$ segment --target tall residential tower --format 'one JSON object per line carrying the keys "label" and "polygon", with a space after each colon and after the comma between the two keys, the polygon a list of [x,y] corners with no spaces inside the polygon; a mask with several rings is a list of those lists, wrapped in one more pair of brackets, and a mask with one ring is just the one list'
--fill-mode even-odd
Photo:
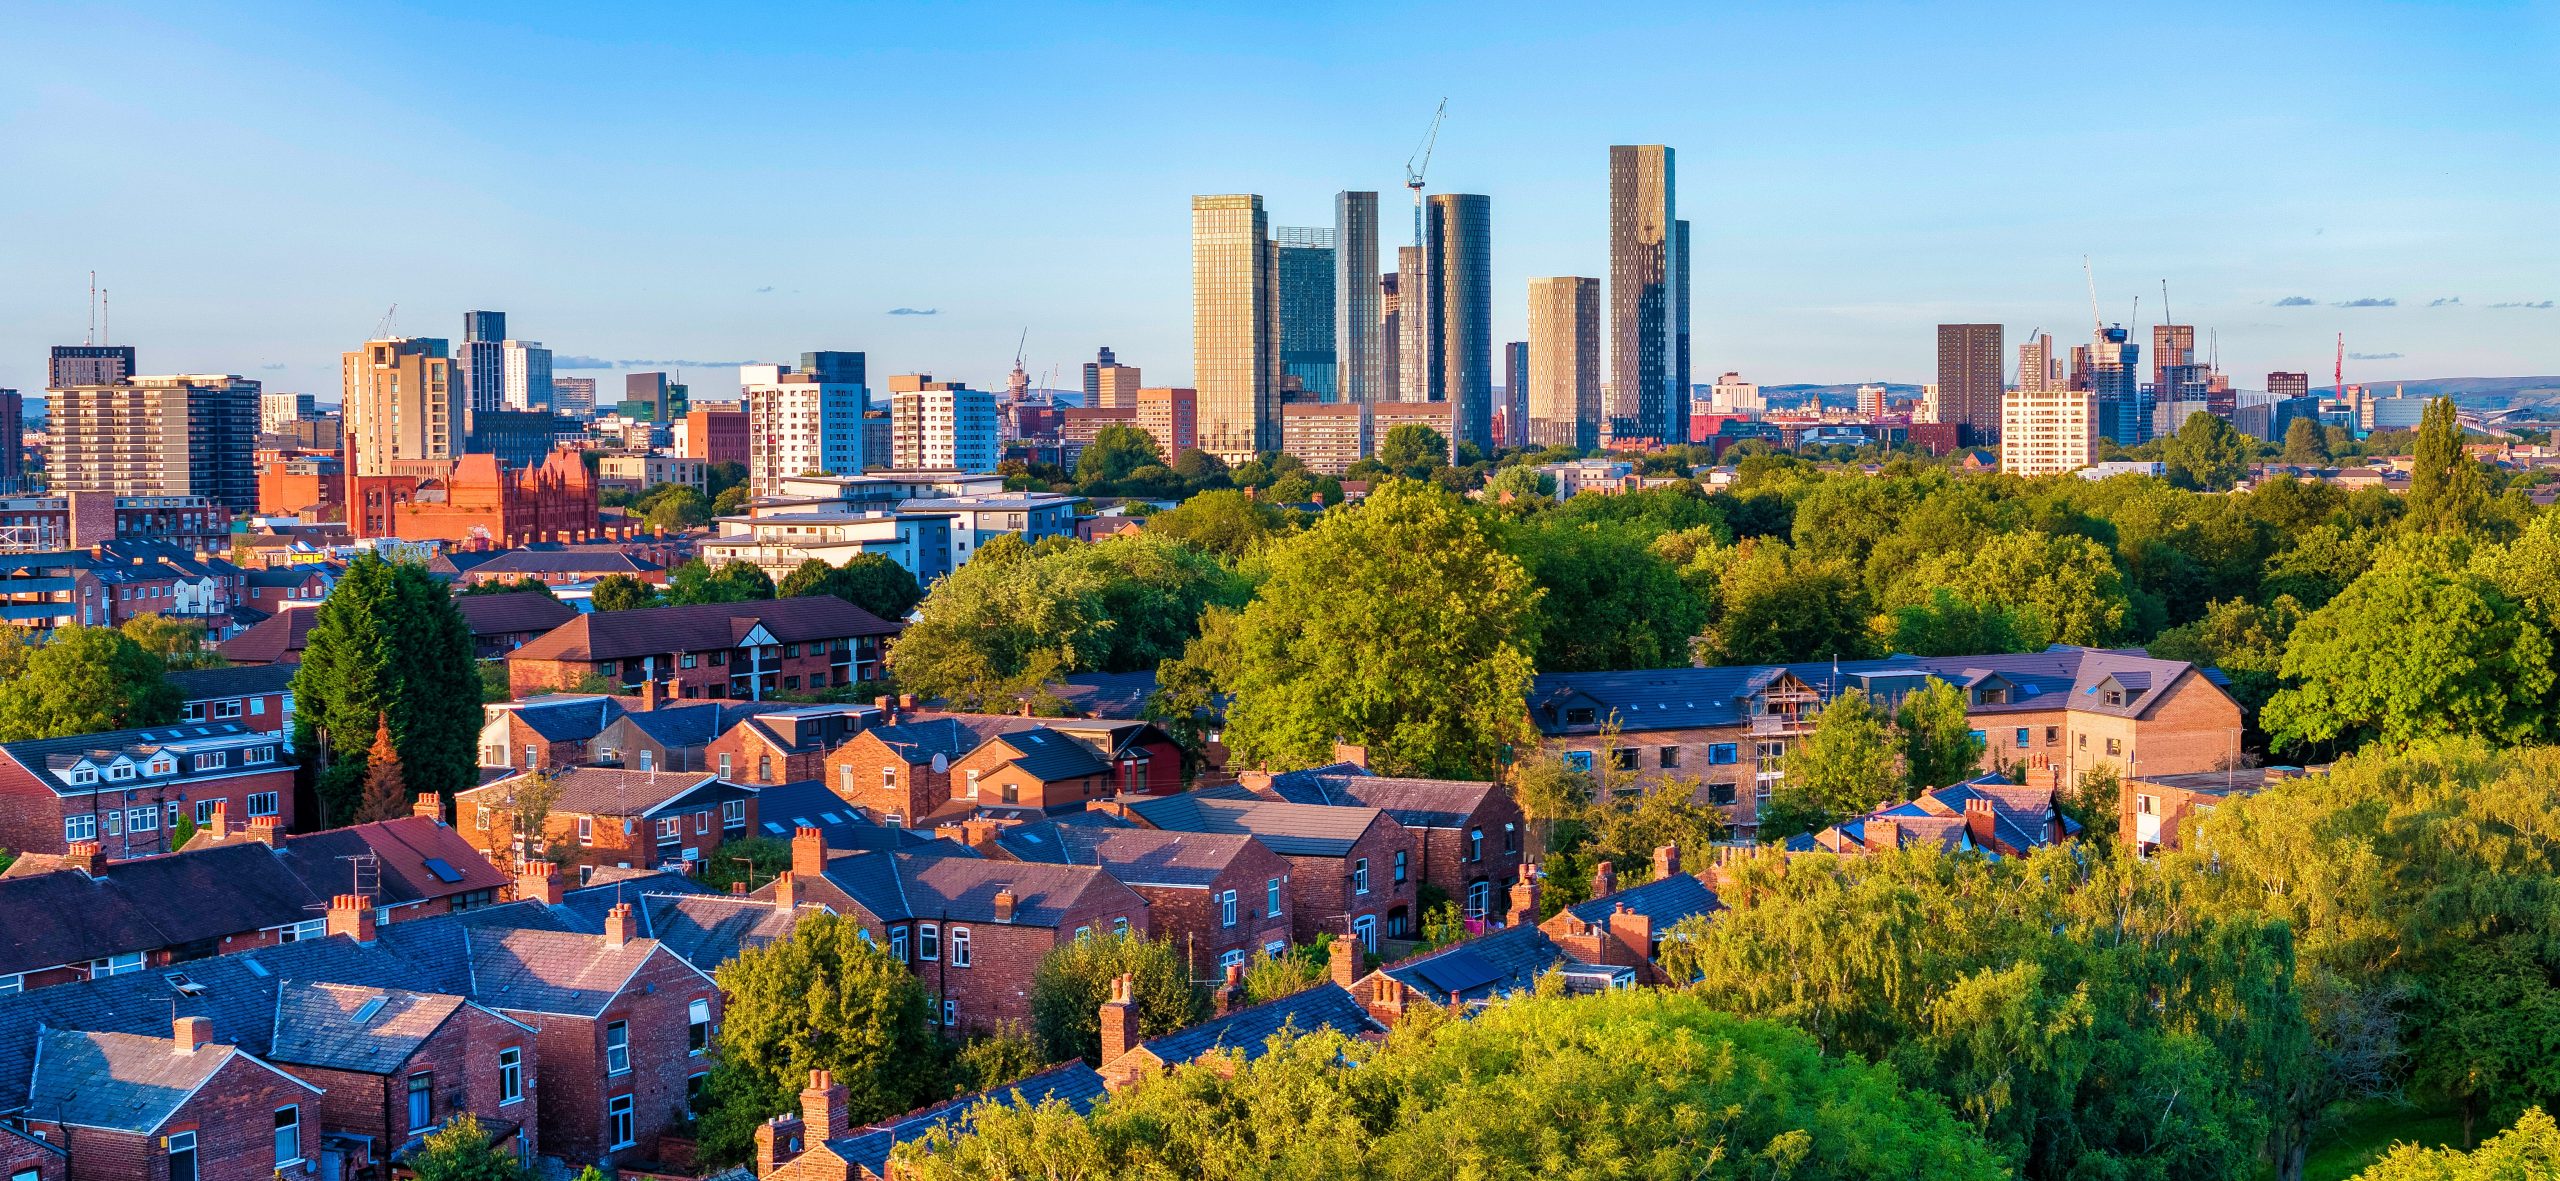
{"label": "tall residential tower", "polygon": [[1192,198],[1194,290],[1194,379],[1198,397],[1199,447],[1229,463],[1241,463],[1281,447],[1280,340],[1276,249],[1270,239],[1268,220],[1259,194],[1198,195]]}
{"label": "tall residential tower", "polygon": [[1527,379],[1527,444],[1534,446],[1566,446],[1587,449],[1598,446],[1602,416],[1600,370],[1600,279],[1581,277],[1549,277],[1529,280],[1529,373]]}
{"label": "tall residential tower", "polygon": [[1605,408],[1609,435],[1673,442],[1686,441],[1689,398],[1686,375],[1688,310],[1686,232],[1676,213],[1674,150],[1662,145],[1614,145],[1609,148],[1610,202],[1610,263],[1608,299],[1609,399]]}
{"label": "tall residential tower", "polygon": [[1966,446],[1986,441],[2001,431],[2006,362],[2003,324],[1938,324],[1937,351],[1938,423],[1957,425]]}
{"label": "tall residential tower", "polygon": [[1382,325],[1377,191],[1344,191],[1336,193],[1334,235],[1335,242],[1334,311],[1335,381],[1338,401],[1367,405],[1381,399],[1381,339]]}
{"label": "tall residential tower", "polygon": [[1491,318],[1490,197],[1474,194],[1436,193],[1427,197],[1427,261],[1436,290],[1432,305],[1435,322],[1429,343],[1430,398],[1451,406],[1452,444],[1471,443],[1487,455],[1494,449],[1491,428],[1493,369]]}

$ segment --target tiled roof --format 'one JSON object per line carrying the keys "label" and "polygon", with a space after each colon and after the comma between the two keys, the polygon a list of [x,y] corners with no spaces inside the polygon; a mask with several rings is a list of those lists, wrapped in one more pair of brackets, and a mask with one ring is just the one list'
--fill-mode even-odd
{"label": "tiled roof", "polygon": [[1356,767],[1342,765],[1274,775],[1270,787],[1281,799],[1294,803],[1374,807],[1387,812],[1408,827],[1457,828],[1498,789],[1494,783],[1374,776]]}
{"label": "tiled roof", "polygon": [[848,705],[786,705],[779,708],[760,710],[742,715],[734,725],[746,727],[776,748],[787,752],[824,752],[848,739],[869,723],[878,720],[883,713],[875,707]]}
{"label": "tiled roof", "polygon": [[1087,867],[996,861],[973,857],[899,853],[860,853],[831,859],[824,876],[880,919],[895,921],[914,919],[985,923],[995,922],[995,895],[1008,888],[1016,898],[1012,925],[1055,927],[1071,913],[1110,912],[1134,916],[1146,909],[1144,900],[1103,871]]}
{"label": "tiled roof", "polygon": [[287,692],[299,667],[296,663],[271,664],[171,671],[166,678],[189,702]]}
{"label": "tiled roof", "polygon": [[287,982],[280,988],[276,1006],[276,1029],[269,1055],[278,1062],[374,1074],[388,1074],[397,1069],[466,1002],[459,996],[325,983]]}
{"label": "tiled roof", "polygon": [[[53,773],[73,769],[85,759],[102,770],[119,756],[138,764],[135,777],[121,782],[131,788],[147,788],[159,782],[175,782],[198,776],[179,759],[175,770],[155,775],[147,768],[151,756],[165,750],[182,752],[197,744],[227,750],[260,740],[243,722],[225,721],[166,725],[0,744],[0,755],[10,759],[59,795],[84,794],[97,789],[113,790],[118,782],[104,779],[93,785],[73,785]],[[233,774],[240,770],[235,766],[220,773]]]}
{"label": "tiled roof", "polygon": [[588,934],[602,934],[608,913],[618,905],[633,904],[640,933],[654,935],[647,923],[647,913],[639,904],[650,895],[706,895],[714,892],[687,874],[666,870],[625,870],[609,867],[594,872],[587,885],[565,891],[561,906],[550,909],[551,916],[565,924],[565,928]]}
{"label": "tiled roof", "polygon": [[1090,744],[1043,725],[1003,735],[998,740],[1018,753],[1011,762],[1025,773],[1043,782],[1053,782],[1074,778],[1107,774],[1111,768]]}
{"label": "tiled roof", "polygon": [[1380,970],[1436,1004],[1481,1001],[1534,988],[1537,976],[1567,959],[1561,947],[1535,925],[1520,923],[1392,965]]}
{"label": "tiled roof", "polygon": [[458,595],[455,602],[473,636],[480,637],[548,631],[578,616],[577,610],[548,595],[533,591]]}
{"label": "tiled roof", "polygon": [[660,945],[654,940],[636,936],[615,948],[603,936],[485,926],[464,932],[465,949],[473,982],[471,995],[496,1009],[591,1017],[602,1012]]}
{"label": "tiled roof", "polygon": [[313,563],[248,569],[245,573],[245,585],[251,588],[296,588],[305,586],[314,581],[327,582],[337,572],[328,567]]}
{"label": "tiled roof", "polygon": [[1585,923],[1603,923],[1620,905],[1650,919],[1657,933],[1686,918],[1719,910],[1723,906],[1715,894],[1695,874],[1679,873],[1568,907],[1569,913]]}
{"label": "tiled roof", "polygon": [[955,761],[976,748],[984,740],[979,731],[964,720],[954,717],[936,717],[899,722],[893,725],[875,727],[868,731],[911,765],[929,764],[935,755],[941,755],[948,761]]}
{"label": "tiled roof", "polygon": [[1009,827],[998,834],[999,845],[1022,861],[1098,867],[1127,885],[1207,887],[1254,843],[1250,836],[1168,831],[1052,821]]}
{"label": "tiled roof", "polygon": [[888,1156],[896,1145],[923,1138],[936,1128],[960,1123],[978,1105],[991,1103],[1010,1107],[1018,1102],[1038,1106],[1054,1099],[1086,1115],[1107,1091],[1103,1080],[1095,1070],[1081,1062],[1070,1062],[999,1088],[956,1099],[860,1130],[847,1138],[827,1142],[826,1148],[848,1163],[868,1171],[870,1176],[888,1176]]}
{"label": "tiled roof", "polygon": [[566,908],[519,901],[386,925],[378,930],[379,945],[406,965],[409,973],[391,984],[482,999],[475,980],[474,964],[468,950],[474,933],[527,930],[565,934],[582,933],[578,915]]}
{"label": "tiled roof", "polygon": [[515,575],[587,575],[600,576],[618,573],[636,575],[661,572],[664,568],[656,563],[619,550],[591,550],[562,551],[516,550],[487,554],[486,559],[461,569],[465,573],[499,577]]}
{"label": "tiled roof", "polygon": [[2060,818],[2065,838],[2078,834],[2081,825],[2058,811],[2050,789],[2013,784],[2001,775],[1991,774],[1924,792],[1913,800],[1891,805],[1818,832],[1790,837],[1785,846],[1789,852],[1852,852],[1865,849],[1871,822],[1889,819],[1896,824],[1901,845],[1929,844],[1948,850],[1972,850],[1996,857],[1998,851],[1974,838],[1966,819],[1967,801],[1980,799],[1991,803],[1994,837],[2012,849],[2027,850],[2051,844],[2049,820]]}
{"label": "tiled roof", "polygon": [[1078,673],[1066,677],[1062,685],[1052,687],[1052,691],[1080,714],[1098,718],[1136,718],[1141,716],[1147,701],[1156,690],[1157,678],[1153,670],[1125,673]]}
{"label": "tiled roof", "polygon": [[[551,808],[554,813],[599,816],[644,816],[656,809],[721,781],[711,772],[653,772],[594,766],[576,766],[549,773],[559,793]],[[467,792],[494,791],[504,794],[508,783],[519,774]],[[731,787],[739,796],[752,795],[752,788]]]}
{"label": "tiled roof", "polygon": [[261,664],[296,661],[307,644],[307,636],[318,614],[317,602],[284,610],[216,646],[217,653],[236,664]]}
{"label": "tiled roof", "polygon": [[705,651],[736,648],[759,627],[779,644],[897,634],[899,627],[832,595],[779,600],[660,607],[580,615],[518,649],[510,659],[588,662],[682,651]]}
{"label": "tiled roof", "polygon": [[626,721],[662,746],[671,749],[704,747],[745,718],[792,708],[788,703],[740,701],[680,701],[660,704],[657,708],[624,713],[619,720]]}
{"label": "tiled roof", "polygon": [[487,708],[490,718],[512,717],[549,742],[586,741],[626,713],[622,700],[614,696],[589,694],[546,694],[510,703],[497,703]]}
{"label": "tiled roof", "polygon": [[1379,809],[1217,798],[1195,793],[1129,801],[1126,806],[1147,823],[1158,828],[1177,831],[1251,835],[1273,850],[1284,855],[1343,856],[1383,815]]}
{"label": "tiled roof", "polygon": [[178,1053],[173,1039],[121,1033],[45,1030],[40,1037],[38,1066],[29,1090],[28,1116],[40,1120],[137,1133],[152,1133],[176,1113],[180,1106],[238,1053],[236,1047],[210,1044],[193,1053]]}
{"label": "tiled roof", "polygon": [[1248,1061],[1262,1056],[1271,1039],[1286,1030],[1300,1035],[1327,1028],[1355,1038],[1380,1029],[1351,994],[1329,980],[1314,987],[1140,1043],[1140,1047],[1167,1065],[1189,1062],[1213,1051],[1239,1050]]}
{"label": "tiled roof", "polygon": [[505,887],[511,880],[457,832],[429,817],[413,816],[287,837],[279,851],[281,860],[301,877],[316,899],[325,899],[351,889],[349,858],[369,854],[377,859],[376,901],[386,907]]}
{"label": "tiled roof", "polygon": [[707,893],[686,895],[645,895],[636,911],[643,919],[645,932],[706,974],[738,956],[742,951],[766,946],[785,938],[808,915],[824,912],[825,907],[804,903],[788,912],[770,900]]}

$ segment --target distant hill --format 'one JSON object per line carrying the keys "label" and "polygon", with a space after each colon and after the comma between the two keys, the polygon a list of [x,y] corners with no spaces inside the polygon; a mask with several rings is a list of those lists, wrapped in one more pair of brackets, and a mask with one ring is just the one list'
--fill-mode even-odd
{"label": "distant hill", "polygon": [[2451,397],[2459,405],[2472,408],[2501,408],[2512,405],[2560,402],[2560,376],[2532,376],[2528,377],[2469,377],[2414,379],[2363,383],[2368,392],[2387,394],[2395,388],[2407,396]]}

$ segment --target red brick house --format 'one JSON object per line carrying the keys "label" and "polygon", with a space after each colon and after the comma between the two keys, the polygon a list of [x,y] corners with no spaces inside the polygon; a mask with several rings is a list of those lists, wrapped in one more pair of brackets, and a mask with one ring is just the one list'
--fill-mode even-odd
{"label": "red brick house", "polygon": [[291,682],[299,667],[294,664],[265,665],[172,671],[166,679],[183,694],[179,721],[184,724],[226,721],[240,721],[253,732],[287,738],[291,732],[293,705]]}
{"label": "red brick house", "polygon": [[527,782],[522,772],[456,795],[456,808],[468,840],[494,863],[513,865],[530,853],[545,849],[572,853],[573,863],[584,867],[649,868],[691,865],[710,855],[725,841],[739,839],[755,830],[756,792],[704,772],[649,772],[582,765],[551,773],[556,790],[537,849],[527,849],[514,824],[516,791]]}
{"label": "red brick house", "polygon": [[343,569],[332,564],[312,562],[299,564],[251,569],[244,572],[246,606],[267,615],[280,614],[290,604],[313,605],[324,599]]}
{"label": "red brick house", "polygon": [[594,694],[547,693],[522,700],[484,704],[484,724],[478,738],[481,767],[523,770],[564,768],[588,762],[592,741],[636,704],[628,699]]}
{"label": "red brick house", "polygon": [[977,845],[987,856],[1031,863],[1091,866],[1103,870],[1147,900],[1152,935],[1173,945],[1187,960],[1193,980],[1222,980],[1227,969],[1244,967],[1257,951],[1275,955],[1285,952],[1292,937],[1294,912],[1289,886],[1290,864],[1248,836],[1170,832],[1140,828],[1103,813],[1082,813],[1043,822],[990,829],[992,838]]}
{"label": "red brick house", "polygon": [[891,712],[887,720],[834,751],[825,761],[823,777],[830,789],[876,822],[919,826],[989,808],[1057,811],[1124,794],[1162,794],[1181,787],[1180,749],[1160,727],[1141,721],[1036,718],[1013,715]]}
{"label": "red brick house", "polygon": [[1168,1068],[1192,1062],[1212,1053],[1236,1053],[1249,1063],[1266,1052],[1271,1039],[1286,1030],[1299,1035],[1328,1029],[1354,1038],[1377,1039],[1387,1032],[1344,987],[1331,981],[1258,1005],[1238,1009],[1152,1039],[1139,1041],[1136,1007],[1125,989],[1126,976],[1101,1011],[1102,1064],[1099,1070],[1111,1089],[1118,1090]]}
{"label": "red brick house", "polygon": [[2030,773],[2028,785],[2012,783],[2003,775],[1990,775],[1926,791],[1915,798],[1821,830],[1789,838],[1784,846],[1789,855],[1822,854],[1861,856],[1919,844],[1983,852],[1995,857],[2023,855],[2028,850],[2063,841],[2078,833],[2080,825],[2063,814],[2057,798],[2057,767],[2048,765]]}
{"label": "red brick house", "polygon": [[1141,797],[1096,805],[1146,827],[1176,832],[1251,836],[1289,863],[1293,940],[1302,943],[1347,931],[1373,951],[1379,938],[1402,938],[1418,928],[1419,847],[1411,832],[1382,809],[1271,802],[1230,787],[1234,796],[1197,792],[1165,797]]}
{"label": "red brick house", "polygon": [[848,686],[878,677],[881,648],[902,629],[832,595],[778,600],[661,607],[581,615],[508,655],[511,685],[516,696],[573,688],[594,674],[632,688],[648,682],[675,682],[679,697],[765,699],[782,694]]}
{"label": "red brick house", "polygon": [[65,853],[75,844],[94,846],[109,862],[169,851],[169,831],[182,816],[203,824],[220,801],[234,817],[274,817],[286,831],[293,827],[294,775],[291,758],[278,739],[236,721],[137,729],[0,744],[0,847],[19,852]]}
{"label": "red brick house", "polygon": [[1355,762],[1276,775],[1248,771],[1238,777],[1242,786],[1262,798],[1305,804],[1374,807],[1386,811],[1416,836],[1420,879],[1459,904],[1465,917],[1480,920],[1498,917],[1503,908],[1502,892],[1517,878],[1524,856],[1526,819],[1509,790],[1497,783],[1376,776]]}
{"label": "red brick house", "polygon": [[1094,1069],[1076,1060],[997,1088],[951,1100],[857,1129],[849,1124],[849,1094],[824,1071],[812,1071],[811,1085],[800,1093],[798,1111],[776,1116],[756,1130],[756,1175],[767,1181],[887,1181],[893,1174],[888,1158],[895,1146],[925,1138],[936,1129],[957,1128],[981,1105],[1043,1104],[1055,1100],[1084,1115],[1105,1092],[1104,1080]]}
{"label": "red brick house", "polygon": [[538,1104],[536,1028],[458,996],[343,984],[287,982],[280,986],[275,1012],[275,1034],[267,1060],[323,1092],[316,1104],[321,1124],[331,1132],[365,1137],[374,1153],[374,1167],[360,1176],[388,1177],[387,1167],[416,1151],[423,1136],[460,1114],[473,1115],[493,1139],[523,1161],[539,1151],[534,1114]]}
{"label": "red brick house", "polygon": [[740,718],[704,748],[703,762],[725,780],[763,785],[821,778],[827,755],[884,715],[872,706],[840,705],[815,705],[757,711]]}
{"label": "red brick house", "polygon": [[234,1045],[212,1044],[206,1018],[182,1015],[173,1022],[173,1037],[47,1029],[40,1032],[24,1118],[28,1130],[71,1149],[67,1176],[73,1181],[129,1181],[136,1178],[196,1178],[200,1181],[267,1181],[316,1157],[320,1145],[319,1090]]}
{"label": "red brick house", "polygon": [[485,660],[502,658],[536,638],[579,616],[576,609],[551,596],[532,591],[457,595],[455,602],[472,635],[476,657]]}
{"label": "red brick house", "polygon": [[832,792],[876,823],[892,826],[924,826],[952,800],[951,768],[985,740],[979,726],[1003,725],[1007,719],[946,715],[919,719],[896,720],[863,731],[828,755],[823,764],[823,779]]}
{"label": "red brick house", "polygon": [[65,1181],[67,1170],[67,1156],[60,1148],[48,1142],[4,1126],[0,1126],[0,1175],[15,1181]]}
{"label": "red brick house", "polygon": [[1046,953],[1074,938],[1122,931],[1151,932],[1148,903],[1139,894],[1096,867],[992,861],[966,855],[877,852],[832,855],[818,830],[804,827],[794,833],[792,874],[756,892],[760,896],[819,903],[859,920],[875,940],[916,974],[933,1000],[935,1020],[954,1031],[983,1031],[1005,1021],[1029,1021],[1031,976]]}
{"label": "red brick house", "polygon": [[[1659,985],[1674,983],[1656,967],[1663,936],[1681,921],[1719,911],[1723,903],[1699,877],[1682,870],[1679,847],[1667,845],[1654,850],[1653,876],[1644,883],[1620,890],[1613,866],[1605,862],[1594,868],[1592,898],[1562,910],[1538,926],[1572,959],[1581,963],[1632,969],[1640,983]],[[1534,920],[1538,909],[1533,868],[1512,889],[1513,905],[1506,920],[1514,925]]]}

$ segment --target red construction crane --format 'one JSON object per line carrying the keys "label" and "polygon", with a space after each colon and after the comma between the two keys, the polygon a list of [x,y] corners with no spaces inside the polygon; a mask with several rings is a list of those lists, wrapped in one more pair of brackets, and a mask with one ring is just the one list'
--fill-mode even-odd
{"label": "red construction crane", "polygon": [[2335,395],[2338,400],[2344,401],[2345,397],[2343,378],[2343,368],[2344,352],[2343,333],[2338,335],[2334,379],[2336,388]]}

